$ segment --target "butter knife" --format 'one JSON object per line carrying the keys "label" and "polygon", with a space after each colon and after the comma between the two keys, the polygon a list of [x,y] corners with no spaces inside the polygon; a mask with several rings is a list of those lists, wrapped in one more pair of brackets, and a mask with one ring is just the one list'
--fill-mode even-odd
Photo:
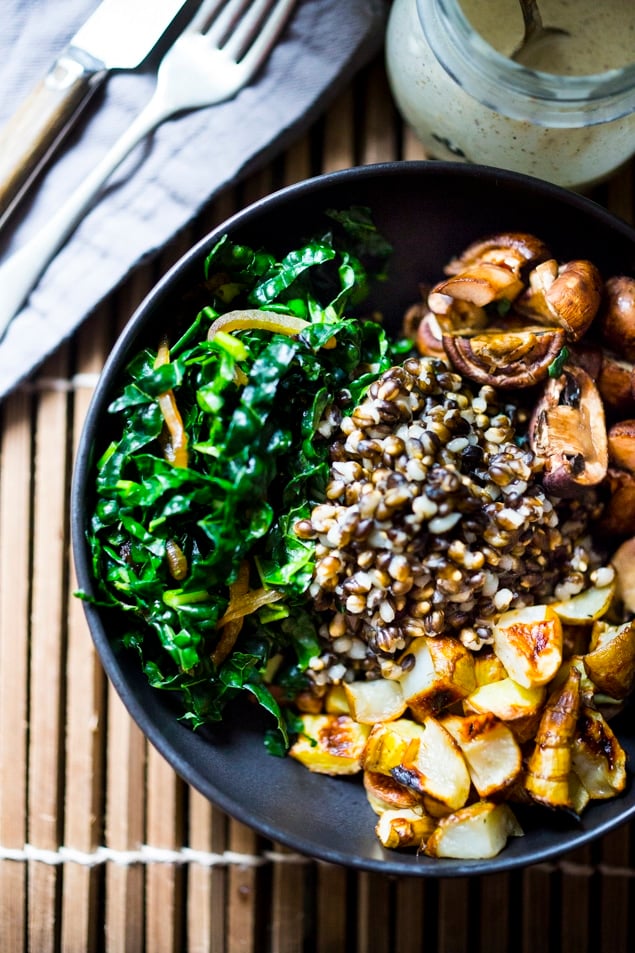
{"label": "butter knife", "polygon": [[82,108],[112,70],[130,70],[139,67],[154,48],[188,0],[103,0],[71,40],[43,78],[0,132],[0,227],[5,222],[74,122]]}

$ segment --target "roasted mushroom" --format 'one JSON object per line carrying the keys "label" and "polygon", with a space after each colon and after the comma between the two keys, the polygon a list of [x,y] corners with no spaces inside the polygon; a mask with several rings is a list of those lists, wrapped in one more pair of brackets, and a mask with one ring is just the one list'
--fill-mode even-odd
{"label": "roasted mushroom", "polygon": [[433,290],[434,294],[446,295],[454,299],[468,302],[479,307],[484,307],[492,302],[504,299],[512,302],[524,289],[524,285],[519,276],[505,266],[486,261],[480,261],[468,267],[464,270],[437,284]]}
{"label": "roasted mushroom", "polygon": [[624,276],[613,276],[606,281],[603,307],[598,319],[600,324],[602,341],[611,349],[630,361],[635,361],[635,278]]}
{"label": "roasted mushroom", "polygon": [[480,239],[470,244],[461,255],[452,259],[444,269],[447,275],[456,275],[478,262],[489,262],[504,266],[518,276],[522,268],[535,264],[551,256],[549,250],[543,241],[530,233],[514,232],[496,233],[484,239]]}
{"label": "roasted mushroom", "polygon": [[439,290],[440,286],[435,286],[430,292],[427,299],[427,306],[445,328],[453,328],[470,330],[484,328],[489,322],[488,316],[482,307],[471,301],[457,297]]}
{"label": "roasted mushroom", "polygon": [[533,451],[545,461],[543,480],[546,489],[556,495],[565,497],[582,495],[586,489],[601,483],[606,476],[608,467],[608,445],[603,404],[596,386],[588,373],[578,366],[567,364],[563,373],[547,382],[530,421],[529,438]]}
{"label": "roasted mushroom", "polygon": [[611,561],[616,573],[616,597],[626,613],[635,614],[635,537],[631,536],[620,545],[612,556]]}
{"label": "roasted mushroom", "polygon": [[444,332],[442,338],[445,351],[451,362],[458,371],[474,381],[504,389],[533,386],[546,378],[550,367],[559,355],[564,345],[565,337],[562,329],[539,327],[531,327],[520,330],[503,331],[499,329],[473,333],[457,332]]}
{"label": "roasted mushroom", "polygon": [[560,266],[554,258],[538,264],[529,275],[529,288],[516,302],[516,309],[529,318],[560,326],[565,330],[568,340],[576,341],[585,334],[599,310],[602,298],[602,279],[599,271],[593,263],[585,260],[572,260]]}
{"label": "roasted mushroom", "polygon": [[607,493],[607,498],[598,527],[603,534],[624,537],[635,535],[635,474],[617,467],[609,467],[605,485]]}
{"label": "roasted mushroom", "polygon": [[425,300],[413,303],[405,312],[402,324],[402,332],[405,337],[415,343],[418,352],[424,356],[435,357],[443,359],[445,355],[442,343],[442,333],[438,317],[429,308]]}
{"label": "roasted mushroom", "polygon": [[442,329],[437,316],[432,312],[428,310],[418,325],[416,336],[416,346],[419,353],[425,356],[441,358],[445,358],[445,352],[442,341]]}
{"label": "roasted mushroom", "polygon": [[626,419],[613,424],[608,431],[608,452],[611,463],[617,467],[635,473],[635,419]]}
{"label": "roasted mushroom", "polygon": [[611,352],[604,350],[601,354],[601,361],[598,375],[594,375],[607,413],[622,417],[630,416],[635,413],[635,367],[631,362],[621,358]]}

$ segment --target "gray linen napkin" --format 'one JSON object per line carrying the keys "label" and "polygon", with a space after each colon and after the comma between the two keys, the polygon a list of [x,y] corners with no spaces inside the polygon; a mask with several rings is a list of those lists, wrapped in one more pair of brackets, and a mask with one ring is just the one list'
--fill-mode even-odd
{"label": "gray linen napkin", "polygon": [[[324,109],[329,99],[382,47],[387,0],[303,0],[265,67],[254,82],[230,102],[195,111],[166,122],[131,155],[112,178],[100,199],[47,269],[0,344],[0,399],[72,333],[112,290],[191,221],[212,197],[286,148]],[[54,162],[0,237],[0,252],[3,257],[17,249],[50,215],[115,140],[150,97],[154,86],[154,72],[114,73],[89,107]],[[7,120],[97,4],[95,0],[4,0],[0,41],[0,126]]]}

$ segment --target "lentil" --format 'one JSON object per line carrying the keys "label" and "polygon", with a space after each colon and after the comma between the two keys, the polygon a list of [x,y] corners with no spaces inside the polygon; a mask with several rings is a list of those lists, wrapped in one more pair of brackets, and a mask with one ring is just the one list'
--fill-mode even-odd
{"label": "lentil", "polygon": [[591,545],[588,527],[599,505],[594,497],[564,502],[550,499],[539,482],[543,463],[523,444],[528,415],[487,385],[477,390],[439,360],[421,356],[389,370],[371,385],[364,400],[342,419],[331,438],[331,472],[326,491],[328,502],[315,506],[309,519],[300,520],[295,528],[300,539],[317,539],[314,577],[310,592],[316,607],[332,615],[325,629],[323,664],[311,666],[314,680],[319,684],[334,680],[358,676],[396,678],[413,663],[408,648],[417,637],[453,634],[474,652],[492,640],[492,628],[499,612],[533,603],[565,598],[592,584],[608,584],[613,577]]}

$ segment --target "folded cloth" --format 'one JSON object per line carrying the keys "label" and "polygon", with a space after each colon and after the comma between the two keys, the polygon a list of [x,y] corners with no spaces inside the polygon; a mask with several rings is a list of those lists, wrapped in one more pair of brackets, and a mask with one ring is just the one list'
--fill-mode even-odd
{"label": "folded cloth", "polygon": [[[382,46],[388,3],[383,0],[301,0],[280,42],[256,79],[229,102],[187,113],[163,123],[116,171],[99,200],[49,266],[0,343],[0,399],[37,366],[141,263],[149,260],[217,194],[285,149],[324,109],[327,103]],[[112,74],[81,117],[53,163],[11,219],[0,239],[3,260],[34,234],[122,132],[152,95],[155,75],[152,69]],[[0,36],[0,125],[4,124],[96,6],[95,0],[4,0],[3,27]]]}

